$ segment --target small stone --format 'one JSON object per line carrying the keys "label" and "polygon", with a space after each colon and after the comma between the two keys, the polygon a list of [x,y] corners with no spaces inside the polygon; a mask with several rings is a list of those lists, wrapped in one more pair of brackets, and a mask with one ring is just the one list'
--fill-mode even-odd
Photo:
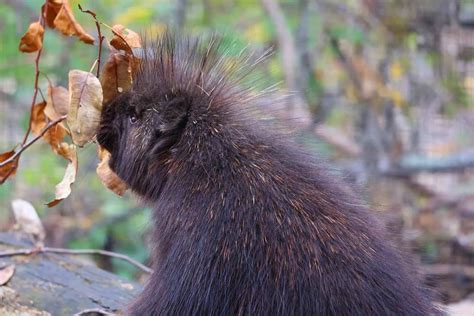
{"label": "small stone", "polygon": [[134,288],[132,284],[127,283],[123,283],[122,282],[121,287],[128,290],[133,290]]}

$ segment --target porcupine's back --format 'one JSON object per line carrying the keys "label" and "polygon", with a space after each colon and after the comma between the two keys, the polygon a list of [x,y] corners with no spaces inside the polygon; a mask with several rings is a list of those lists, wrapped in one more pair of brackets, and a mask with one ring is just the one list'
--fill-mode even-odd
{"label": "porcupine's back", "polygon": [[[410,266],[390,241],[374,216],[343,182],[327,171],[326,167],[287,138],[275,132],[247,111],[256,103],[251,90],[242,88],[242,76],[247,70],[245,57],[234,58],[222,57],[222,45],[215,39],[208,44],[167,34],[148,47],[132,90],[116,103],[126,111],[131,106],[141,126],[124,128],[132,134],[121,135],[111,148],[113,157],[112,168],[137,192],[155,205],[154,222],[154,272],[144,291],[130,309],[132,315],[184,315],[199,314],[222,315],[242,314],[257,315],[427,315],[434,311]],[[127,146],[136,152],[128,154]]]}

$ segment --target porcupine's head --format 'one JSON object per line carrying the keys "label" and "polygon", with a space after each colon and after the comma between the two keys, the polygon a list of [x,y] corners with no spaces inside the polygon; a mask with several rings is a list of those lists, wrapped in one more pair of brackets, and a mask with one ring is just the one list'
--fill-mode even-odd
{"label": "porcupine's head", "polygon": [[226,52],[230,45],[225,45],[215,37],[205,40],[174,35],[168,32],[145,45],[140,56],[141,60],[138,69],[134,74],[133,85],[130,90],[121,94],[104,107],[97,137],[99,143],[111,153],[110,167],[137,193],[147,198],[157,198],[172,166],[178,163],[174,157],[179,151],[182,162],[184,153],[192,151],[197,142],[205,141],[206,135],[211,133],[226,123],[224,118],[235,109],[235,104],[242,104],[251,94],[250,89],[241,87],[241,80],[254,67],[248,62],[252,59],[254,64],[263,58],[265,54],[256,59],[246,51],[231,57]]}

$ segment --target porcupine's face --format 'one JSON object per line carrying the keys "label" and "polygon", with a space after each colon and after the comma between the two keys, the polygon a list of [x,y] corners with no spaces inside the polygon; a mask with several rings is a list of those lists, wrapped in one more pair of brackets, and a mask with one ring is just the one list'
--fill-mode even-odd
{"label": "porcupine's face", "polygon": [[178,96],[162,95],[157,91],[139,92],[131,90],[120,95],[104,107],[97,137],[98,142],[111,153],[110,167],[136,192],[144,196],[157,196],[165,179],[167,160],[173,147],[179,139],[187,121],[187,107],[185,99]]}

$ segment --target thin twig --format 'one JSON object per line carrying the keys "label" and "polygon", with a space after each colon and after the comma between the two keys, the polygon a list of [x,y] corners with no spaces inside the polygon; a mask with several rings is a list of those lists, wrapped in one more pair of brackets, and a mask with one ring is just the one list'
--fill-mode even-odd
{"label": "thin twig", "polygon": [[32,145],[34,143],[40,139],[48,130],[62,121],[66,119],[67,115],[64,115],[57,119],[48,123],[38,135],[32,139],[27,143],[23,143],[18,151],[13,155],[4,161],[0,162],[0,167],[2,167],[12,162],[18,157],[22,154],[22,152]]}
{"label": "thin twig", "polygon": [[102,50],[102,44],[105,37],[101,35],[100,27],[100,23],[96,22],[96,26],[98,30],[99,37],[99,41],[98,58],[97,73],[97,77],[101,76],[100,75],[101,58]]}
{"label": "thin twig", "polygon": [[70,250],[72,249],[52,248],[46,247],[43,249],[47,252],[65,254],[81,255],[82,254],[92,254],[112,257],[126,261],[142,270],[147,273],[151,274],[153,271],[152,269],[129,257],[126,255],[113,252],[104,250],[96,249],[78,249]]}
{"label": "thin twig", "polygon": [[[128,43],[124,38],[124,37],[117,32],[110,26],[107,24],[103,22],[98,20],[95,13],[93,11],[89,10],[83,10],[81,6],[79,5],[78,5],[81,12],[90,14],[94,19],[96,23],[96,26],[98,30],[99,42],[99,67],[100,65],[100,58],[102,46],[103,38],[104,40],[105,36],[102,36],[101,33],[100,25],[102,25],[109,29],[114,35],[118,37],[127,45],[130,50],[132,56],[134,56],[133,51],[129,44]],[[97,77],[99,77],[99,70],[98,68]]]}
{"label": "thin twig", "polygon": [[30,115],[28,127],[26,132],[22,141],[22,146],[25,144],[31,131],[33,110],[35,105],[38,92],[39,88],[38,89],[39,75],[40,74],[39,67],[39,62],[41,55],[42,49],[39,49],[37,55],[35,59],[35,75],[34,88],[34,92],[30,108]]}
{"label": "thin twig", "polygon": [[40,87],[39,89],[39,92],[41,97],[43,101],[43,102],[47,102],[47,100],[46,100],[42,91]]}
{"label": "thin twig", "polygon": [[16,250],[0,252],[0,257],[5,257],[21,255],[29,255],[35,252],[34,249],[19,249],[17,250]]}
{"label": "thin twig", "polygon": [[55,253],[59,254],[80,255],[98,255],[111,257],[123,260],[133,265],[141,270],[146,273],[150,274],[154,271],[152,269],[129,257],[126,255],[104,250],[96,249],[66,249],[62,248],[40,247],[41,248],[25,249],[20,249],[9,251],[0,252],[0,257],[7,257],[21,255],[29,255],[37,253]]}
{"label": "thin twig", "polygon": [[84,92],[85,88],[87,85],[87,83],[89,76],[90,75],[97,64],[98,63],[98,59],[96,59],[93,64],[86,76],[86,77],[81,88],[80,94],[78,100],[78,105],[79,107],[83,106],[81,104],[82,96]]}
{"label": "thin twig", "polygon": [[100,73],[101,60],[102,50],[103,39],[106,37],[102,36],[100,25],[100,21],[97,18],[97,17],[96,13],[90,10],[83,10],[80,4],[78,4],[78,6],[81,12],[89,14],[94,18],[98,34],[99,44],[98,50],[98,54],[97,63],[98,61],[97,68],[97,77],[99,77]]}
{"label": "thin twig", "polygon": [[[93,69],[95,68],[98,63],[98,59],[96,59],[90,69],[89,74],[92,73]],[[87,79],[86,80],[87,82]]]}

